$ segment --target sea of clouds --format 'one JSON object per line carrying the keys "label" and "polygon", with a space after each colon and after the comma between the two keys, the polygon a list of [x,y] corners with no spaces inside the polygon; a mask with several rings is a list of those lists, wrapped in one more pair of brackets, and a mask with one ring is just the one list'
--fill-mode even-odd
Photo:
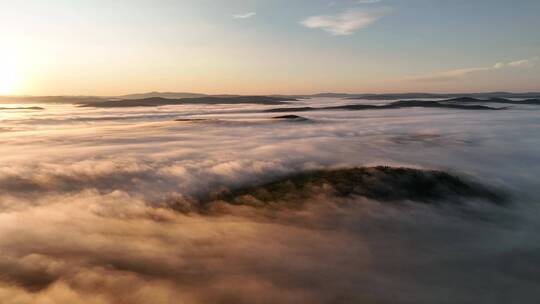
{"label": "sea of clouds", "polygon": [[[472,111],[441,109],[408,109],[301,113],[309,122],[275,120],[260,111],[268,106],[245,105],[173,106],[154,108],[110,109],[81,108],[72,105],[46,104],[43,110],[0,111],[0,285],[0,303],[12,304],[91,303],[528,303],[535,303],[540,296],[540,193],[540,108],[519,105],[505,111]],[[265,183],[303,170],[344,167],[385,165],[444,170],[476,180],[508,194],[512,201],[506,207],[477,201],[461,206],[443,204],[435,206],[408,202],[391,205],[362,198],[338,198],[322,194],[309,200],[302,208],[273,210],[244,206],[223,205],[218,212],[199,212],[199,201],[215,192]],[[302,106],[343,102],[335,99],[316,99],[297,102]]]}

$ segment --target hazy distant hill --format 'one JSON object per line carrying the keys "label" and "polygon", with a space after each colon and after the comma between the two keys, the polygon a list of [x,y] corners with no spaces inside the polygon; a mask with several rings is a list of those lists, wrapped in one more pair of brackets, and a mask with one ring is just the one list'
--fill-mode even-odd
{"label": "hazy distant hill", "polygon": [[285,101],[294,101],[294,99],[288,98],[261,96],[247,96],[225,97],[206,96],[206,97],[187,98],[175,99],[170,99],[159,97],[155,97],[139,99],[111,100],[98,102],[82,103],[80,106],[87,107],[113,108],[118,107],[152,107],[168,105],[197,104],[251,104],[274,105],[280,105],[285,103]]}
{"label": "hazy distant hill", "polygon": [[392,100],[415,99],[434,99],[439,98],[443,99],[450,98],[462,98],[460,97],[476,98],[540,98],[540,92],[515,93],[507,92],[486,92],[482,93],[452,93],[448,94],[430,93],[407,93],[385,94],[335,94],[327,93],[312,95],[316,97],[331,97],[349,99],[381,100]]}
{"label": "hazy distant hill", "polygon": [[0,96],[0,103],[48,103],[71,104],[75,104],[96,102],[100,102],[107,100],[107,99],[101,97],[85,96]]}
{"label": "hazy distant hill", "polygon": [[[234,102],[235,97],[244,102],[246,97],[253,99],[254,96],[247,96],[223,94],[217,95],[211,95],[200,93],[178,92],[150,92],[144,93],[131,94],[120,96],[17,96],[0,96],[0,103],[51,103],[74,104],[92,104],[102,102],[108,102],[126,100],[144,101],[145,99],[158,98],[162,98],[170,101],[158,101],[170,104],[178,103],[182,99],[184,104],[189,102],[184,99],[211,98],[218,98],[216,99],[208,99],[207,102],[214,103],[223,99],[228,103]],[[280,101],[295,100],[299,98],[314,98],[321,97],[336,98],[356,100],[400,100],[423,99],[446,99],[459,98],[482,99],[490,100],[494,102],[498,99],[507,99],[511,98],[524,99],[540,99],[540,92],[515,93],[507,92],[485,92],[483,93],[453,93],[449,94],[431,93],[409,93],[375,94],[324,93],[309,95],[279,95],[255,96],[259,98],[259,101],[251,102],[247,103],[260,103],[260,97],[271,98]],[[203,99],[190,101],[199,103],[204,102]],[[245,103],[243,102],[235,102],[236,103]]]}
{"label": "hazy distant hill", "polygon": [[188,98],[193,98],[209,96],[206,94],[197,93],[181,92],[149,92],[147,93],[130,94],[126,95],[116,97],[122,99],[136,99],[153,98],[157,97],[173,99]]}
{"label": "hazy distant hill", "polygon": [[332,98],[355,99],[378,100],[395,100],[402,99],[425,98],[444,98],[444,95],[440,94],[432,93],[408,93],[386,94],[360,94],[338,93],[318,93],[320,94],[306,95],[306,97],[321,97]]}

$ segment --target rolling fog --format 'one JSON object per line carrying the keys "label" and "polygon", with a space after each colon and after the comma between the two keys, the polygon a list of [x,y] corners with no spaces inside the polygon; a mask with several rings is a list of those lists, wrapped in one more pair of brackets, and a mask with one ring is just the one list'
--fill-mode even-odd
{"label": "rolling fog", "polygon": [[[535,303],[540,297],[540,185],[540,106],[514,106],[504,111],[477,111],[420,108],[354,111],[328,111],[297,113],[310,121],[272,120],[273,114],[260,112],[273,106],[247,105],[192,105],[149,108],[95,109],[63,104],[35,104],[45,110],[0,110],[0,302],[8,304],[97,303]],[[357,167],[383,165],[442,170],[470,178],[508,194],[511,202],[503,207],[483,201],[471,201],[464,205],[440,204],[436,206],[409,202],[388,204],[359,197],[339,198],[323,193],[307,202],[302,208],[272,210],[246,206],[225,205],[219,212],[198,212],[201,197],[226,189],[236,189],[272,181],[296,172],[314,169]],[[344,105],[342,100],[323,98],[295,102],[293,106]]]}

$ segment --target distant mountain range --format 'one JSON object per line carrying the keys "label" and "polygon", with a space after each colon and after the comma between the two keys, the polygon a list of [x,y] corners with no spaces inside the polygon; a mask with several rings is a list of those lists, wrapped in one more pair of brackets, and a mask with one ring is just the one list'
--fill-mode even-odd
{"label": "distant mountain range", "polygon": [[[199,93],[181,92],[150,92],[146,93],[131,94],[119,96],[0,96],[0,103],[51,103],[74,104],[91,104],[100,102],[142,100],[154,98],[159,98],[176,101],[192,98],[230,98],[227,103],[231,102],[233,98],[242,98],[254,96],[228,95],[229,94],[213,95]],[[335,98],[357,100],[399,100],[422,99],[439,99],[462,98],[491,99],[495,99],[499,98],[506,99],[510,98],[529,99],[540,99],[540,92],[513,93],[511,92],[485,92],[481,93],[403,93],[381,94],[360,94],[338,93],[323,93],[307,95],[276,95],[259,96],[257,97],[276,98],[282,100],[292,100],[302,98]],[[168,101],[160,101],[166,103]]]}
{"label": "distant mountain range", "polygon": [[137,99],[156,98],[156,97],[172,99],[191,98],[195,98],[209,96],[206,94],[197,93],[181,92],[150,92],[148,93],[130,94],[116,97],[116,98],[121,99]]}
{"label": "distant mountain range", "polygon": [[301,112],[311,111],[332,110],[353,110],[351,111],[366,110],[395,109],[404,108],[413,108],[417,107],[428,108],[442,108],[468,110],[505,110],[509,107],[489,107],[482,104],[496,104],[519,105],[540,105],[540,99],[535,99],[513,100],[501,98],[482,99],[478,99],[467,97],[460,97],[449,99],[436,101],[430,100],[401,100],[382,105],[356,104],[320,107],[289,107],[268,109],[263,112],[276,113]]}
{"label": "distant mountain range", "polygon": [[[363,93],[359,94],[341,93],[324,93],[301,95],[281,95],[277,94],[265,95],[270,97],[293,98],[315,98],[319,97],[326,98],[356,99],[375,100],[392,100],[415,99],[445,99],[461,97],[480,98],[540,98],[540,92],[527,92],[523,93],[501,92],[462,93],[414,93],[371,94],[367,94]],[[237,97],[242,95],[215,95],[196,93],[190,93],[182,92],[178,93],[164,92],[148,92],[150,93],[133,94],[115,97],[119,99],[139,99],[156,97],[176,99],[185,98],[193,98],[209,96],[218,97]]]}
{"label": "distant mountain range", "polygon": [[158,97],[154,97],[139,99],[124,99],[103,101],[86,103],[81,104],[81,106],[86,107],[112,108],[121,107],[152,107],[170,105],[193,104],[250,104],[273,105],[278,105],[285,104],[285,101],[296,101],[296,99],[278,97],[258,96],[241,96],[229,97],[205,96],[204,97],[186,98],[173,99]]}
{"label": "distant mountain range", "polygon": [[323,93],[311,95],[306,95],[306,97],[326,97],[348,99],[382,100],[392,100],[415,99],[436,99],[440,98],[443,99],[463,97],[476,98],[540,98],[540,92],[527,92],[523,93],[501,92],[485,92],[481,93],[406,93],[384,94],[358,94],[336,93]]}

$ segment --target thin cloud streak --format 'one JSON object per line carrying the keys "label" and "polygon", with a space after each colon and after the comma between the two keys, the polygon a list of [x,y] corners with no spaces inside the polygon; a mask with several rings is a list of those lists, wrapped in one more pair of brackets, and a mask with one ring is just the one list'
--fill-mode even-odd
{"label": "thin cloud streak", "polygon": [[533,58],[514,61],[506,63],[500,62],[492,66],[483,67],[467,68],[451,70],[447,71],[424,75],[407,77],[406,80],[413,81],[424,82],[428,82],[451,81],[460,80],[472,75],[484,72],[488,72],[506,69],[527,68],[531,68],[535,66],[538,60],[538,57],[533,57]]}
{"label": "thin cloud streak", "polygon": [[347,10],[340,14],[336,15],[324,15],[312,16],[300,22],[304,27],[315,29],[321,29],[334,35],[338,36],[351,35],[377,21],[390,12],[390,8],[362,9],[356,8]]}
{"label": "thin cloud streak", "polygon": [[234,15],[233,18],[236,19],[246,19],[254,17],[256,14],[256,12],[249,12],[247,13]]}
{"label": "thin cloud streak", "polygon": [[382,1],[383,0],[358,0],[357,3],[360,4],[369,4],[378,3]]}

